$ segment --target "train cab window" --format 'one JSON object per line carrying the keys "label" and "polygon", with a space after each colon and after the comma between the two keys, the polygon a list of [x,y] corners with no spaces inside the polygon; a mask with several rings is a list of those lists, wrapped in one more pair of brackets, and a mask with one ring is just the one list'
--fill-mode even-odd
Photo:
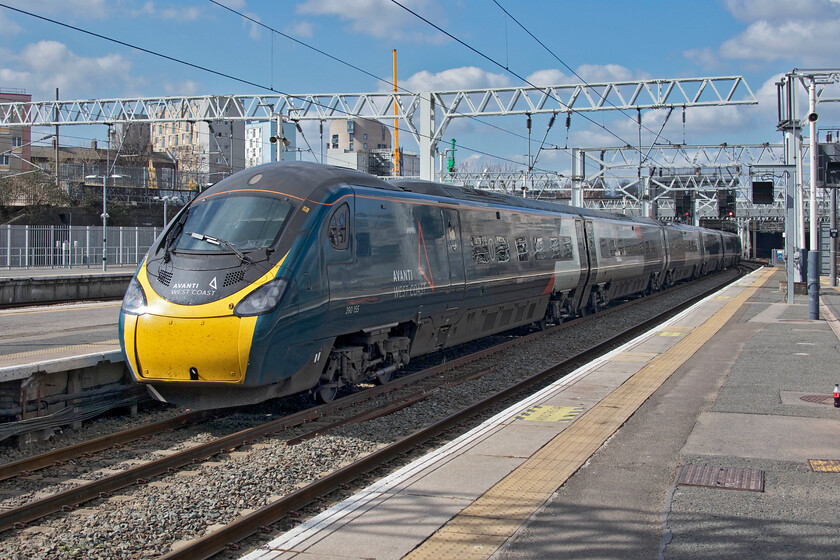
{"label": "train cab window", "polygon": [[220,253],[252,250],[270,247],[277,242],[292,208],[291,204],[286,200],[274,197],[237,195],[238,196],[221,196],[196,202],[180,220],[180,226],[172,229],[168,235],[177,235],[171,246],[176,250],[210,252]]}
{"label": "train cab window", "polygon": [[518,258],[519,261],[528,261],[528,252],[527,239],[524,237],[516,237],[515,240]]}
{"label": "train cab window", "polygon": [[533,237],[534,255],[535,260],[546,260],[546,254],[545,241],[543,237]]}
{"label": "train cab window", "polygon": [[490,256],[489,243],[487,237],[483,236],[472,236],[471,240],[472,242],[472,248],[473,262],[477,264],[487,264],[490,260]]}
{"label": "train cab window", "polygon": [[505,263],[510,261],[510,252],[509,247],[508,240],[506,236],[496,236],[496,258],[497,262],[501,263]]}
{"label": "train cab window", "polygon": [[349,216],[349,206],[344,204],[335,211],[330,219],[328,230],[328,236],[331,246],[337,250],[346,250],[349,246],[348,226]]}

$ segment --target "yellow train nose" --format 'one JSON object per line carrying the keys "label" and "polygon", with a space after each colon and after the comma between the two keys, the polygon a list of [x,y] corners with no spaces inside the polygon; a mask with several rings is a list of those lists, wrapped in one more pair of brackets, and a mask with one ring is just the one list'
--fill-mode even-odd
{"label": "yellow train nose", "polygon": [[146,314],[138,318],[135,344],[140,377],[145,380],[174,381],[241,382],[246,371],[254,322],[233,316],[210,318],[177,318]]}

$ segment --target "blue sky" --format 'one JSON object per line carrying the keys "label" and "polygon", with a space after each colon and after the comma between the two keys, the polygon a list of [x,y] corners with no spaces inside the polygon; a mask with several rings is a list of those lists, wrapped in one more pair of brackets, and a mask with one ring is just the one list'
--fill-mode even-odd
{"label": "blue sky", "polygon": [[[759,106],[688,110],[684,139],[691,144],[778,142],[775,80],[794,68],[840,67],[840,0],[599,1],[497,0],[508,12],[551,49],[551,54],[531,38],[491,0],[402,0],[405,5],[527,80],[562,83],[577,80],[558,58],[589,82],[658,78],[742,75],[759,100]],[[207,0],[0,0],[5,4],[288,93],[368,92],[389,89],[387,84],[273,33]],[[456,42],[388,0],[310,0],[296,1],[218,0],[241,13],[388,81],[392,75],[391,49],[397,48],[399,85],[412,91],[521,85],[523,81]],[[269,92],[169,61],[0,7],[0,88],[22,88],[39,100],[52,99],[58,86],[64,99]],[[500,166],[523,160],[528,149],[524,116],[488,121],[516,133],[508,134],[464,118],[450,126],[445,136],[458,138],[458,144],[498,156]],[[617,145],[615,135],[574,116],[567,145],[584,147]],[[590,116],[623,139],[636,140],[639,132],[633,119],[612,111]],[[105,127],[65,127],[61,135],[80,144],[105,137]],[[569,155],[561,150],[545,152],[537,167],[567,172]],[[663,130],[663,138],[679,143],[684,134],[680,115],[674,114]],[[657,131],[665,118],[665,111],[646,111],[643,116],[646,127]],[[548,136],[548,144],[566,145],[565,123],[559,121]],[[475,166],[491,165],[493,158],[463,148],[458,159],[476,159]],[[536,151],[548,117],[535,117],[532,151]],[[314,146],[319,142],[314,126],[303,129]]]}

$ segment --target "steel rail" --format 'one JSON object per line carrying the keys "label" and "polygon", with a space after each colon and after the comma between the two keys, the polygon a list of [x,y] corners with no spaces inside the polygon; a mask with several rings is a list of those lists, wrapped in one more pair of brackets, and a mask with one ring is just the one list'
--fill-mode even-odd
{"label": "steel rail", "polygon": [[[406,386],[481,359],[509,348],[563,329],[579,325],[579,319],[491,347],[395,380],[387,384],[355,393],[329,403],[306,409],[252,428],[247,429],[128,470],[0,513],[0,532],[15,528],[23,528],[30,522],[61,510],[70,511],[75,506],[90,500],[109,496],[113,492],[136,483],[145,483],[151,478],[203,460],[214,455],[231,451],[263,437],[269,437],[282,430],[314,420],[382,394],[400,389]],[[606,309],[599,313],[586,318],[600,317],[618,311],[642,301],[651,301],[652,297],[635,299],[623,305]],[[609,344],[613,338],[563,362],[567,364]],[[373,413],[369,411],[358,415],[356,422],[382,415],[386,412]],[[535,376],[513,387],[531,384],[538,380]],[[385,411],[389,407],[397,409],[405,407],[391,403],[379,408]],[[77,446],[71,446],[66,448],[67,457]],[[348,422],[341,420],[333,423],[337,425]],[[40,458],[36,457],[30,460],[37,462]],[[128,431],[142,430],[142,427]]]}
{"label": "steel rail", "polygon": [[87,456],[100,451],[120,446],[166,430],[178,428],[202,421],[215,415],[215,411],[199,411],[179,415],[172,418],[107,435],[88,441],[68,446],[39,455],[0,465],[0,481],[19,476],[26,476],[35,471],[55,465],[83,456]]}
{"label": "steel rail", "polygon": [[[332,402],[305,409],[292,414],[218,439],[130,469],[0,513],[0,532],[15,528],[22,528],[32,521],[62,510],[69,511],[75,506],[90,500],[109,496],[113,492],[137,483],[144,483],[152,478],[201,461],[216,454],[228,452],[261,438],[271,436],[279,431],[317,419],[385,393],[396,390],[478,359],[470,355],[398,379],[388,384],[345,396]],[[56,455],[52,453],[21,461],[45,467],[56,463]],[[129,431],[98,439],[91,442],[106,448],[102,443],[103,439],[111,438],[112,443],[115,439],[130,438],[134,432],[142,432],[149,427],[141,427]],[[58,450],[65,460],[81,455],[78,451],[85,443]],[[484,352],[488,353],[497,352],[502,349],[494,347]],[[506,347],[510,343],[505,343],[499,347]],[[333,424],[347,423],[338,421]]]}
{"label": "steel rail", "polygon": [[728,280],[674,307],[622,332],[530,377],[421,429],[406,437],[368,455],[288,495],[250,513],[215,531],[163,556],[160,560],[184,560],[205,559],[254,534],[262,528],[278,521],[289,514],[357,479],[361,476],[410,451],[427,441],[466,421],[470,418],[518,394],[537,383],[544,382],[567,370],[574,363],[590,361],[601,355],[607,350],[642,332],[650,329],[720,289]]}

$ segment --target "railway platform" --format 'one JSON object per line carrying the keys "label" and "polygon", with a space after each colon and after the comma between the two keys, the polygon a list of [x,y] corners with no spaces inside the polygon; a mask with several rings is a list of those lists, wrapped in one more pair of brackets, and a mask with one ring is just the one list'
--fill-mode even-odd
{"label": "railway platform", "polygon": [[37,304],[49,302],[76,301],[89,299],[122,298],[132,276],[137,269],[137,265],[110,265],[104,272],[101,267],[49,268],[44,267],[0,269],[0,305],[14,305]]}
{"label": "railway platform", "polygon": [[822,286],[821,320],[809,321],[807,295],[787,304],[780,286],[784,270],[763,268],[701,302],[676,317],[491,418],[483,424],[244,556],[247,560],[486,558],[498,559],[753,558],[771,559],[837,557],[840,545],[837,528],[840,511],[840,408],[835,408],[831,392],[840,379],[840,290]]}

